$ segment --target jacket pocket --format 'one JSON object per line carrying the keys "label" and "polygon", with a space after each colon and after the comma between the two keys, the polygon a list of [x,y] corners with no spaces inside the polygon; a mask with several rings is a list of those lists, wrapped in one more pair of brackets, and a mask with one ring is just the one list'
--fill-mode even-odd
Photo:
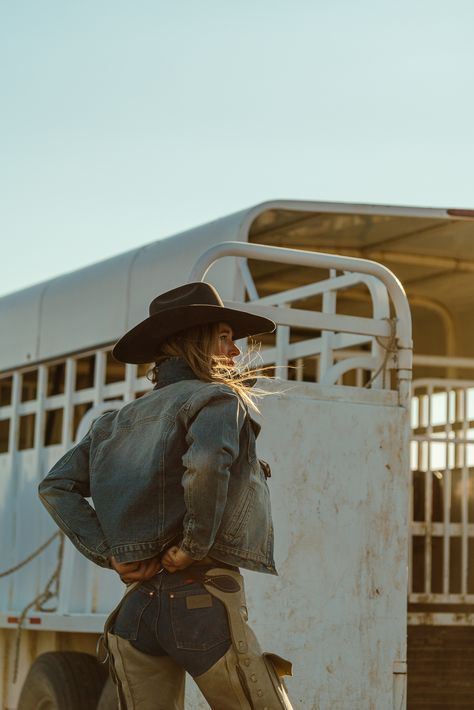
{"label": "jacket pocket", "polygon": [[256,438],[254,429],[251,422],[249,418],[247,418],[247,457],[250,464],[252,464],[257,461],[256,442]]}
{"label": "jacket pocket", "polygon": [[237,506],[231,518],[225,528],[224,537],[229,540],[233,540],[239,536],[246,525],[250,514],[254,492],[253,488],[248,486],[242,498],[242,501]]}

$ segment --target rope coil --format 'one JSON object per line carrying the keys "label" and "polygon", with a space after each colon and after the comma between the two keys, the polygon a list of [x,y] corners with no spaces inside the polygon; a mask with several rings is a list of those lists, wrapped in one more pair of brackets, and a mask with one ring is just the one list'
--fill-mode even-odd
{"label": "rope coil", "polygon": [[0,573],[0,578],[3,578],[17,571],[23,567],[31,561],[42,553],[54,540],[57,537],[62,533],[58,530],[44,543],[26,558],[22,561],[16,565]]}
{"label": "rope coil", "polygon": [[55,568],[44,588],[22,611],[19,617],[16,631],[14,657],[13,664],[13,683],[16,683],[18,676],[21,641],[23,626],[28,613],[33,607],[35,611],[46,612],[55,612],[57,607],[49,608],[45,608],[45,604],[52,598],[58,598],[61,571],[62,567],[64,548],[64,534],[59,529],[39,547],[26,558],[16,565],[0,573],[0,578],[7,577],[25,566],[39,555],[57,538],[59,538],[59,542],[57,554],[57,560]]}

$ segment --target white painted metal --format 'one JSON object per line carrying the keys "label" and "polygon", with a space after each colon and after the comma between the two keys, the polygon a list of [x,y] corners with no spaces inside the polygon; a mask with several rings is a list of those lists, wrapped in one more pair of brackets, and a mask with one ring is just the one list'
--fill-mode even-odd
{"label": "white painted metal", "polygon": [[[323,709],[365,706],[368,697],[374,707],[387,707],[388,698],[399,697],[404,684],[406,597],[406,493],[403,475],[407,437],[406,400],[402,383],[402,397],[387,389],[366,389],[286,383],[283,393],[263,401],[264,428],[260,453],[275,465],[272,486],[277,538],[277,557],[282,577],[274,579],[247,574],[249,598],[257,628],[267,648],[294,657],[297,673],[291,684],[292,695],[302,707]],[[79,405],[92,405],[75,436],[81,436],[103,408],[115,408],[151,386],[145,378],[139,377],[135,366],[126,366],[123,380],[106,385],[106,350],[99,347],[67,358],[64,393],[47,396],[45,389],[50,362],[40,365],[38,395],[35,401],[21,402],[21,372],[15,371],[12,404],[0,409],[0,418],[11,418],[9,453],[0,455],[0,505],[13,511],[10,516],[2,516],[2,529],[12,554],[1,569],[20,561],[56,529],[40,506],[35,491],[40,478],[72,443],[75,408]],[[99,632],[105,615],[121,595],[121,585],[113,572],[94,567],[69,544],[65,546],[58,611],[47,614],[31,611],[26,620],[26,627],[54,631]],[[294,355],[284,329],[296,323],[339,332],[331,337],[331,348],[354,347],[374,336],[390,337],[390,325],[380,317],[364,318],[300,311],[283,305],[291,300],[275,305],[254,306],[282,323],[276,347],[283,362]],[[0,582],[0,626],[11,630],[19,613],[43,587],[56,562],[55,543],[32,564]],[[17,451],[18,416],[37,412],[37,423],[52,409],[63,409],[62,443],[44,447],[41,426],[35,433],[35,448]],[[95,355],[93,386],[77,390],[76,377],[80,358]],[[399,323],[398,341],[406,355],[410,341],[408,323]],[[225,270],[233,285],[232,296],[238,291],[235,265]],[[20,683],[26,672],[34,643],[22,661]],[[321,339],[313,339],[306,342],[308,355],[315,344],[321,353]],[[399,363],[405,377],[409,377],[409,357]],[[189,709],[201,707],[191,694]],[[0,632],[0,645],[5,643],[7,630]],[[12,651],[9,645],[5,652],[11,664]]]}
{"label": "white painted metal", "polygon": [[[115,342],[123,333],[146,316],[146,305],[160,292],[170,289],[183,282],[196,259],[206,248],[227,238],[237,240],[242,216],[237,214],[178,235],[149,244],[124,254],[0,299],[0,332],[9,334],[9,338],[3,338],[0,353],[0,371],[5,371],[39,361],[49,360]],[[214,270],[210,280],[224,297],[232,299],[234,295],[235,268],[222,263]]]}
{"label": "white painted metal", "polygon": [[[278,309],[272,313],[267,296],[262,306],[259,300],[247,302],[244,307],[249,311],[272,318],[280,325],[327,331],[331,333],[341,331],[371,336],[373,359],[358,360],[354,366],[379,366],[381,370],[391,365],[397,367],[397,381],[401,404],[409,406],[412,360],[411,315],[403,287],[393,273],[381,265],[370,261],[307,251],[236,242],[228,242],[211,247],[199,258],[189,276],[188,281],[192,282],[204,278],[212,265],[220,259],[231,256],[250,258],[258,260],[319,268],[327,268],[331,274],[327,282],[307,289],[306,294],[314,292],[323,294],[323,312],[290,309],[284,306],[288,300],[288,294],[282,294]],[[330,284],[332,277],[336,281],[336,271],[358,273],[352,283],[365,282],[374,300],[374,318],[364,318],[335,314],[335,293],[337,286],[333,289]],[[345,369],[341,365],[332,373],[332,335],[323,335],[321,341],[321,380],[328,384],[335,382]],[[289,348],[289,330],[277,335],[277,364],[286,372]],[[389,359],[384,363],[382,359],[383,350],[375,336],[388,338],[384,347],[395,346],[396,360]],[[395,315],[393,333],[388,316],[388,294],[393,304]],[[384,381],[384,372],[376,370],[372,378],[379,387]],[[295,300],[302,294],[299,289],[289,297]],[[240,308],[241,304],[226,302],[226,306]],[[296,355],[301,355],[296,344],[293,349]],[[365,279],[360,279],[359,274],[365,275]],[[348,279],[342,285],[347,288]],[[373,284],[376,279],[380,284]],[[286,346],[282,345],[285,338]]]}
{"label": "white painted metal", "polygon": [[[251,620],[266,649],[291,657],[295,664],[295,677],[288,683],[296,706],[326,710],[337,707],[389,707],[392,694],[405,679],[398,666],[405,658],[406,579],[403,558],[406,547],[406,493],[403,472],[407,462],[398,452],[407,450],[403,440],[407,414],[398,406],[396,393],[388,391],[357,391],[352,388],[341,388],[336,398],[332,388],[293,384],[290,391],[262,401],[262,432],[259,450],[272,466],[271,488],[276,526],[276,554],[281,577],[275,578],[246,573]],[[41,619],[45,630],[99,632],[106,615],[76,608],[60,614],[33,614]],[[206,708],[190,682],[187,710]],[[69,595],[79,583],[85,569],[76,569]],[[104,583],[112,574],[89,565]],[[380,438],[379,429],[394,432],[393,436]],[[311,422],[312,436],[307,436],[307,422]],[[332,447],[327,445],[336,435],[338,440]],[[376,448],[371,444],[376,438],[381,443]],[[338,434],[344,431],[344,446]],[[83,562],[78,554],[76,564]]]}
{"label": "white painted metal", "polygon": [[[9,338],[3,340],[0,352],[0,372],[41,360],[46,360],[113,342],[127,329],[143,318],[143,304],[149,302],[157,293],[182,282],[198,255],[211,245],[227,240],[247,241],[252,223],[264,213],[273,210],[288,210],[298,213],[408,217],[448,221],[452,219],[446,209],[437,209],[293,200],[271,200],[169,238],[152,243],[92,266],[4,297],[0,301],[0,332],[9,334]],[[224,263],[213,271],[211,280],[226,298],[233,298],[235,286]]]}
{"label": "white painted metal", "polygon": [[[469,550],[474,543],[474,520],[468,516],[474,478],[474,381],[454,379],[424,378],[413,382],[414,409],[412,444],[412,470],[410,552],[409,601],[415,604],[454,604],[458,606],[474,603],[474,570]],[[414,543],[421,541],[424,549],[423,589],[415,585],[414,579],[417,562],[413,556]],[[421,491],[415,488],[415,477],[420,481],[420,473],[424,478],[424,519],[415,519],[415,511],[422,501]],[[420,619],[426,619],[426,611],[410,614],[410,623],[420,623]],[[469,623],[470,613],[458,610],[458,623]],[[435,491],[438,511],[435,521],[433,515],[435,509]],[[453,623],[448,612],[445,623]],[[458,546],[458,554],[453,557]],[[435,544],[439,539],[441,546]]]}
{"label": "white painted metal", "polygon": [[313,252],[277,247],[272,247],[256,244],[248,244],[228,242],[219,244],[210,248],[199,258],[191,272],[188,281],[200,280],[206,276],[208,270],[215,261],[227,256],[237,256],[300,266],[308,266],[368,274],[376,277],[385,285],[393,303],[398,320],[397,325],[397,334],[401,347],[410,349],[412,344],[411,335],[411,316],[404,289],[393,273],[380,264],[366,260]]}
{"label": "white painted metal", "polygon": [[[407,493],[405,469],[408,465],[407,448],[405,411],[397,405],[396,393],[378,390],[366,393],[378,403],[363,402],[353,388],[340,388],[343,400],[333,401],[331,388],[305,383],[275,398],[265,398],[262,405],[260,452],[273,467],[270,483],[276,528],[276,555],[280,576],[276,578],[246,573],[250,619],[265,649],[293,659],[295,675],[287,682],[295,708],[327,710],[357,708],[404,708],[404,703],[392,705],[392,694],[404,689],[407,675],[396,677],[406,659],[406,527]],[[194,690],[188,705],[189,710],[205,710]],[[393,436],[380,437],[380,430],[393,432]],[[305,435],[308,421],[312,426],[312,436]]]}

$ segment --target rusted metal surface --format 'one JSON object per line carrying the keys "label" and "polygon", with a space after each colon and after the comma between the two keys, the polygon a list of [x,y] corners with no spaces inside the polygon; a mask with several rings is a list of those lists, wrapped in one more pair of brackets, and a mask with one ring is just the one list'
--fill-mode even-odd
{"label": "rusted metal surface", "polygon": [[[287,682],[294,705],[308,710],[404,708],[405,704],[407,527],[406,442],[407,429],[406,412],[387,400],[386,404],[359,402],[355,393],[344,402],[331,401],[331,390],[306,384],[283,396],[266,399],[262,406],[262,431],[259,441],[261,455],[273,466],[270,482],[276,530],[276,557],[280,575],[278,579],[246,572],[250,620],[265,650],[283,655],[294,662],[294,677]],[[188,710],[207,707],[190,687]]]}

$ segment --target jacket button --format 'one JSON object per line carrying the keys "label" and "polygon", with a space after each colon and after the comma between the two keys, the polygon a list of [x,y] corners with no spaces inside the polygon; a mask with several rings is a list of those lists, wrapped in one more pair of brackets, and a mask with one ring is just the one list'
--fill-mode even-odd
{"label": "jacket button", "polygon": [[245,658],[244,661],[243,661],[246,666],[249,666],[250,664],[250,660],[249,658]]}
{"label": "jacket button", "polygon": [[251,674],[250,678],[252,682],[257,682],[257,676],[255,674]]}

